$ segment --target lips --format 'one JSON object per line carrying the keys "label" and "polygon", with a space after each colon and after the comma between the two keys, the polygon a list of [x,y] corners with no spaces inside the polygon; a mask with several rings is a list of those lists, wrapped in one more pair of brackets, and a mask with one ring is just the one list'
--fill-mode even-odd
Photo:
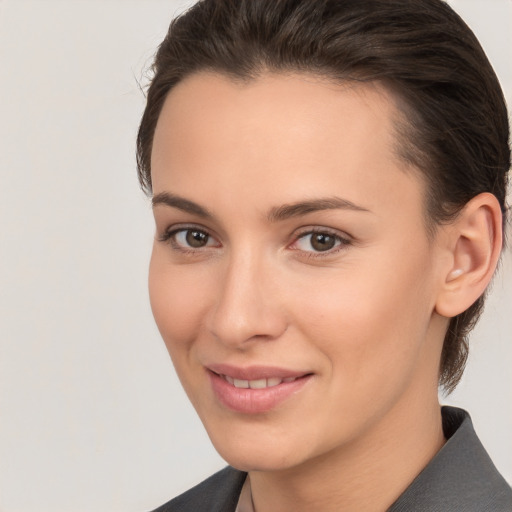
{"label": "lips", "polygon": [[263,389],[276,386],[284,382],[285,383],[293,382],[295,380],[300,377],[292,377],[282,378],[276,377],[256,379],[252,380],[236,379],[228,375],[219,375],[223,378],[230,384],[237,388],[246,389]]}
{"label": "lips", "polygon": [[207,367],[213,391],[220,403],[224,406],[236,412],[247,414],[255,414],[269,412],[290,398],[305,387],[312,377],[311,373],[296,371],[276,367],[258,366],[242,368],[221,364],[223,365],[211,365]]}
{"label": "lips", "polygon": [[258,365],[254,365],[247,367],[240,367],[227,364],[219,363],[217,364],[208,364],[205,368],[219,375],[228,376],[234,379],[251,381],[252,380],[256,380],[277,378],[282,380],[289,379],[296,379],[312,372],[295,370],[274,366]]}

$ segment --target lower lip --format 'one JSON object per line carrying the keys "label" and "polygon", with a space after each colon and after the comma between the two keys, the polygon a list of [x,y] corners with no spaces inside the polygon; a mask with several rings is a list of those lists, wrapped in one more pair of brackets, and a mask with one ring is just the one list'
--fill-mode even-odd
{"label": "lower lip", "polygon": [[312,375],[308,375],[299,378],[291,382],[283,382],[278,385],[261,389],[241,388],[237,388],[227,382],[224,378],[213,372],[208,371],[213,390],[219,400],[223,405],[232,410],[240,413],[249,414],[259,414],[271,411],[283,402],[302,389],[309,381]]}

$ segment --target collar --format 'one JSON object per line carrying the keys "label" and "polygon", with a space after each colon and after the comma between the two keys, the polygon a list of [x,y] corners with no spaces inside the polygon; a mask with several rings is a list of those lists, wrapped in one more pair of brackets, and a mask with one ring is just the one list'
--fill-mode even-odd
{"label": "collar", "polygon": [[475,433],[469,413],[461,409],[445,406],[442,410],[443,429],[447,442],[392,506],[388,510],[388,512],[408,512],[412,510],[454,512],[462,511],[471,512],[497,512],[512,510],[512,490],[497,470]]}

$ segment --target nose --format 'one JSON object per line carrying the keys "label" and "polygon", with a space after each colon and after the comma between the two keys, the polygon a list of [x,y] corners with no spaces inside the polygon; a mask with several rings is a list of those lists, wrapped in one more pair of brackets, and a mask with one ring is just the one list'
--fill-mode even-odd
{"label": "nose", "polygon": [[216,302],[212,309],[209,324],[210,331],[216,339],[225,345],[236,349],[243,350],[249,347],[250,342],[261,341],[269,341],[277,338],[287,329],[287,322],[285,313],[279,300],[279,285],[278,272],[272,268],[272,264],[266,263],[249,249],[244,252],[233,257],[226,264],[223,272],[219,272]]}

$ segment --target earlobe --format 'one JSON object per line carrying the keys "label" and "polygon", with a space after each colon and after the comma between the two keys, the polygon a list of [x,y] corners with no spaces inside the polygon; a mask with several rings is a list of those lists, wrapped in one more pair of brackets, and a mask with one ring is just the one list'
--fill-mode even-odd
{"label": "earlobe", "polygon": [[455,221],[449,227],[449,244],[451,253],[449,268],[445,270],[435,308],[437,313],[446,317],[454,317],[469,308],[484,292],[491,280],[498,262],[502,245],[502,217],[500,205],[496,197],[489,193],[482,193],[472,199],[466,205]]}

